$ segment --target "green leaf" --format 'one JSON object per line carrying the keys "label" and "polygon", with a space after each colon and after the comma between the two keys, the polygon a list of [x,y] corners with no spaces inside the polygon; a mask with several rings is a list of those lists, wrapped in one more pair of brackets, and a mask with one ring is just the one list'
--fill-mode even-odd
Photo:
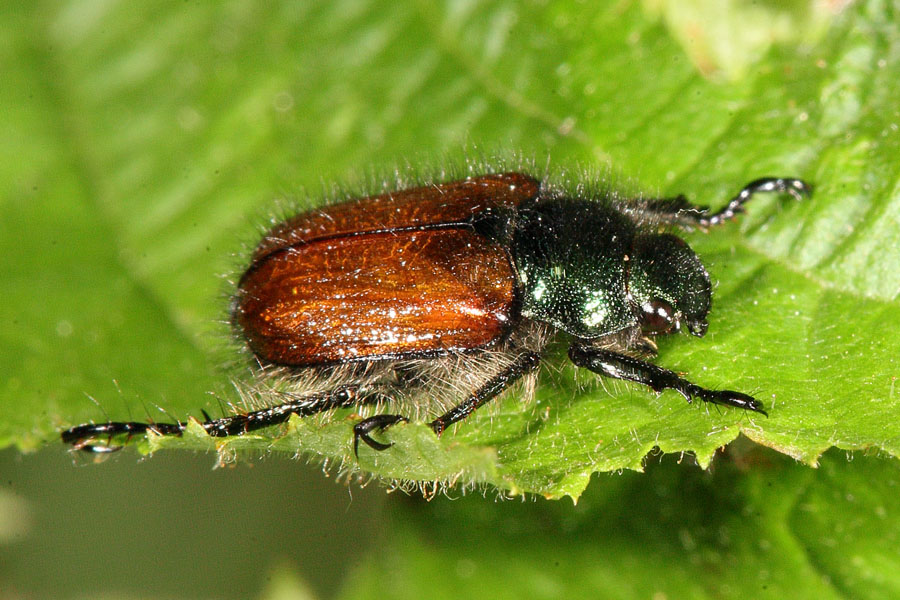
{"label": "green leaf", "polygon": [[[801,176],[816,185],[812,201],[756,199],[739,223],[688,237],[717,282],[709,333],[702,341],[684,336],[663,341],[659,364],[688,373],[697,384],[751,391],[766,404],[770,417],[686,404],[679,396],[574,374],[561,352],[543,372],[534,403],[512,394],[437,438],[421,423],[396,425],[384,435],[396,444],[389,452],[352,454],[352,410],[216,443],[195,426],[182,437],[138,440],[145,451],[169,447],[218,450],[225,461],[237,453],[272,450],[321,456],[324,461],[391,479],[490,485],[511,492],[577,497],[596,471],[640,469],[647,452],[692,453],[705,466],[718,448],[742,434],[813,465],[827,447],[900,452],[900,401],[895,394],[900,323],[900,187],[898,185],[897,81],[900,80],[900,35],[896,5],[884,1],[850,6],[844,13],[765,7],[779,31],[786,18],[796,34],[751,44],[739,61],[712,60],[708,69],[684,42],[686,26],[658,8],[616,2],[584,17],[584,6],[564,1],[520,7],[518,3],[297,3],[270,10],[235,2],[227,5],[80,5],[2,9],[4,85],[0,87],[2,129],[8,139],[0,162],[0,444],[31,448],[58,438],[58,430],[87,421],[184,419],[238,401],[229,379],[243,379],[245,367],[220,373],[216,367],[244,360],[228,341],[227,286],[220,275],[238,273],[279,195],[311,207],[334,182],[356,187],[368,172],[389,173],[398,164],[437,174],[448,165],[459,171],[470,153],[478,162],[517,164],[516,154],[577,176],[579,167],[601,173],[608,158],[617,179],[650,195],[686,194],[699,202],[718,205],[754,177],[769,175]],[[732,39],[713,20],[705,34],[717,40],[717,52],[741,53],[742,38]],[[753,6],[745,31],[765,39],[766,23]],[[371,188],[393,177],[368,177]]]}
{"label": "green leaf", "polygon": [[707,473],[677,462],[671,457],[649,464],[646,473],[599,476],[574,508],[566,502],[485,502],[483,498],[438,499],[429,504],[411,502],[386,523],[387,534],[350,577],[340,599],[421,598],[427,589],[428,598],[689,598],[693,599],[790,598],[806,599],[893,598],[900,594],[900,555],[895,551],[900,540],[900,499],[896,492],[900,477],[897,462],[859,455],[851,463],[840,452],[828,452],[817,472],[757,447],[748,454],[732,455],[736,460],[718,460]]}

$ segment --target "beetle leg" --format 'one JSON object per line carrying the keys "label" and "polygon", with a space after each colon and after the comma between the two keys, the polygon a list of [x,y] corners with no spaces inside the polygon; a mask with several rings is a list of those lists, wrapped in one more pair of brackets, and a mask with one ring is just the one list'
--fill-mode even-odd
{"label": "beetle leg", "polygon": [[647,358],[655,358],[658,354],[658,347],[655,341],[651,338],[647,336],[642,336],[628,348],[641,356]]}
{"label": "beetle leg", "polygon": [[540,357],[537,353],[529,352],[521,355],[503,371],[493,377],[464,401],[436,419],[429,424],[439,437],[448,426],[464,419],[481,406],[501,393],[516,381],[539,365]]}
{"label": "beetle leg", "polygon": [[[296,398],[282,404],[242,414],[237,414],[213,420],[203,411],[205,420],[200,424],[211,437],[223,437],[239,435],[285,422],[293,415],[303,417],[331,409],[376,402],[385,399],[379,393],[361,393],[359,386],[344,386],[336,389]],[[181,435],[187,427],[187,421],[173,423],[131,422],[114,422],[81,425],[62,432],[62,441],[73,445],[75,449],[95,453],[107,453],[121,450],[132,436],[153,432],[162,435]],[[113,437],[127,436],[123,444],[112,444]]]}
{"label": "beetle leg", "polygon": [[668,389],[676,390],[689,402],[696,398],[706,402],[746,409],[767,415],[760,402],[752,397],[743,393],[729,390],[711,390],[703,388],[684,379],[674,372],[632,357],[608,350],[575,343],[569,348],[569,357],[576,366],[583,367],[601,375],[635,382],[645,385],[658,392]]}
{"label": "beetle leg", "polygon": [[[539,365],[540,358],[538,354],[530,352],[522,355],[504,370],[491,379],[464,401],[433,421],[429,424],[438,436],[449,426],[467,417],[478,408],[501,393],[517,380]],[[408,421],[408,419],[399,415],[382,414],[364,419],[354,427],[354,450],[358,458],[358,446],[360,439],[373,449],[381,451],[389,448],[394,444],[378,442],[368,435],[373,429],[381,431],[401,421]]]}
{"label": "beetle leg", "polygon": [[[98,454],[105,454],[121,450],[131,437],[151,431],[164,435],[180,435],[187,425],[182,423],[108,422],[99,424],[86,424],[74,427],[62,432],[61,436],[63,443],[72,444],[75,450]],[[126,441],[120,445],[112,444],[112,438],[126,435]],[[105,442],[100,440],[106,438]]]}
{"label": "beetle leg", "polygon": [[358,459],[359,440],[361,440],[375,450],[382,451],[391,447],[394,443],[383,443],[375,440],[368,434],[374,430],[384,431],[388,427],[401,421],[408,422],[407,418],[400,415],[384,414],[380,414],[365,419],[361,421],[354,426],[354,452]]}
{"label": "beetle leg", "polygon": [[641,207],[638,219],[649,221],[659,221],[677,225],[688,230],[697,228],[706,229],[723,223],[735,217],[736,214],[743,212],[743,206],[755,193],[787,193],[798,200],[811,194],[813,188],[801,179],[768,177],[755,180],[748,184],[721,209],[713,214],[708,207],[692,204],[682,195],[672,198],[650,199]]}

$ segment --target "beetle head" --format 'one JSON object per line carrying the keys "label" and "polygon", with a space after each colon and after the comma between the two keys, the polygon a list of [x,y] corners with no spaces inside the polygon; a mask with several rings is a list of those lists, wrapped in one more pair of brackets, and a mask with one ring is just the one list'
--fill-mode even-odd
{"label": "beetle head", "polygon": [[679,330],[683,321],[691,333],[699,337],[705,334],[707,327],[706,317],[711,306],[711,287],[708,273],[693,250],[679,237],[669,234],[643,234],[636,236],[628,264],[628,288],[629,298],[639,312],[639,320],[645,334],[652,335],[672,333]]}

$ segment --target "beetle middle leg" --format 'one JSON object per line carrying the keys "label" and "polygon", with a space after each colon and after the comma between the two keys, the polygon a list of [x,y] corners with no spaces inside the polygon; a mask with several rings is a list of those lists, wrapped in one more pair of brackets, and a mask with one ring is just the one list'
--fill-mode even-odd
{"label": "beetle middle leg", "polygon": [[583,367],[603,376],[631,381],[646,385],[658,393],[668,388],[677,391],[689,402],[695,398],[711,403],[751,410],[766,415],[761,403],[750,395],[728,390],[710,390],[687,381],[674,372],[624,354],[575,342],[569,349],[569,357],[576,366]]}
{"label": "beetle middle leg", "polygon": [[636,216],[641,220],[659,221],[676,225],[689,230],[697,228],[705,229],[725,223],[743,211],[743,205],[758,193],[786,193],[798,200],[811,194],[812,187],[801,179],[769,177],[751,181],[721,209],[712,213],[709,207],[690,203],[683,194],[672,198],[647,199]]}
{"label": "beetle middle leg", "polygon": [[[449,426],[467,417],[480,407],[503,392],[514,383],[539,365],[541,356],[537,353],[529,351],[520,355],[517,359],[475,391],[465,400],[428,424],[439,437]],[[385,450],[393,445],[379,442],[371,438],[368,434],[375,429],[382,430],[400,421],[409,420],[399,415],[381,414],[363,420],[354,427],[354,450],[358,452],[358,443],[360,439],[375,450]]]}
{"label": "beetle middle leg", "polygon": [[540,362],[540,355],[534,352],[528,352],[521,355],[503,371],[493,377],[464,401],[436,419],[429,424],[438,436],[449,426],[464,419],[481,406],[497,396],[522,377],[537,367]]}

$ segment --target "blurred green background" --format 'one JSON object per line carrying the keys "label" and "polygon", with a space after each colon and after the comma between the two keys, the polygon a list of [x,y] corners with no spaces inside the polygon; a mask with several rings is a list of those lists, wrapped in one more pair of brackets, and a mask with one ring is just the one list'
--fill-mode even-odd
{"label": "blurred green background", "polygon": [[[673,598],[816,597],[892,598],[900,595],[898,475],[897,454],[896,299],[900,283],[897,82],[900,78],[899,6],[891,2],[620,1],[593,7],[576,1],[491,2],[339,0],[262,6],[252,2],[197,3],[41,2],[0,7],[0,203],[0,447],[0,530],[0,599],[25,598],[562,597]],[[399,165],[462,165],[465,156],[515,152],[557,165],[606,163],[645,189],[720,199],[753,174],[798,174],[816,181],[818,204],[777,211],[771,202],[741,224],[747,243],[692,238],[723,274],[717,296],[727,317],[702,355],[675,341],[668,356],[697,370],[735,351],[758,358],[738,364],[740,376],[765,375],[765,390],[778,389],[777,374],[797,366],[792,384],[805,401],[788,403],[790,386],[779,390],[783,419],[757,433],[762,442],[811,461],[829,445],[869,452],[828,451],[816,471],[741,438],[702,472],[688,454],[649,458],[646,473],[574,474],[564,492],[592,483],[580,501],[495,502],[495,492],[429,502],[324,478],[319,465],[275,455],[213,471],[214,455],[165,451],[143,460],[127,451],[97,466],[74,460],[54,438],[61,427],[89,420],[158,416],[157,405],[180,417],[217,406],[230,392],[219,367],[232,360],[222,321],[229,275],[279,196],[308,201],[330,191],[333,183],[371,180]],[[801,300],[817,304],[811,316],[782,314],[790,299],[760,292],[793,277]],[[760,332],[741,310],[742,298],[772,318]],[[616,465],[638,465],[649,441],[643,437]],[[738,431],[712,428],[707,454]],[[777,337],[804,324],[797,345]],[[728,275],[752,282],[736,290]]]}

